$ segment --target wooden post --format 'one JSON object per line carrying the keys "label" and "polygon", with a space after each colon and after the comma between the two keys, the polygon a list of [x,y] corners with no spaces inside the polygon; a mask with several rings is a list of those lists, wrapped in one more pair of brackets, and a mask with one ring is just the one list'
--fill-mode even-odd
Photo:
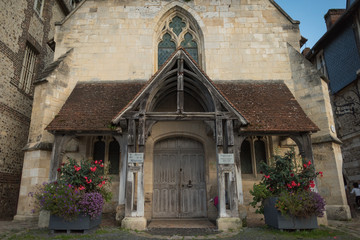
{"label": "wooden post", "polygon": [[235,135],[234,144],[234,149],[235,149],[234,153],[235,163],[235,167],[236,181],[238,198],[239,204],[244,204],[243,189],[242,183],[241,166],[241,161],[240,157],[241,151],[241,146],[243,142],[246,138],[245,136],[241,136]]}
{"label": "wooden post", "polygon": [[127,134],[124,134],[120,136],[114,136],[114,137],[118,142],[120,146],[121,152],[121,158],[120,173],[119,180],[120,178],[119,185],[119,205],[124,205],[125,203],[125,193],[127,174],[127,167],[128,147],[128,138]]}
{"label": "wooden post", "polygon": [[181,58],[177,60],[178,65],[177,80],[177,111],[178,113],[182,113],[184,110],[184,60]]}
{"label": "wooden post", "polygon": [[74,136],[70,135],[55,135],[55,137],[52,150],[50,166],[49,179],[50,182],[54,182],[57,178],[57,170],[61,164],[64,153],[64,146],[65,148],[67,142]]}

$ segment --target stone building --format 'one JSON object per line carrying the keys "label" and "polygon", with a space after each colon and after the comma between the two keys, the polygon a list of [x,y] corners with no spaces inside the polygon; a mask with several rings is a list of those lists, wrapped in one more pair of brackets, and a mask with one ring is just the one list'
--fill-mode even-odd
{"label": "stone building", "polygon": [[359,88],[360,52],[360,24],[359,20],[360,6],[360,1],[351,1],[347,0],[347,9],[330,9],[325,16],[325,21],[327,25],[328,29],[324,36],[318,41],[306,56],[310,61],[314,63],[324,76],[328,79],[330,88],[336,125],[336,129],[339,138],[342,142],[341,146],[344,161],[344,165],[343,171],[346,182],[350,185],[354,182],[360,182],[360,161],[359,157],[360,153],[360,92]]}
{"label": "stone building", "polygon": [[0,1],[0,60],[1,58],[0,71],[1,76],[0,85],[0,219],[5,219],[12,218],[16,213],[17,201],[19,193],[24,154],[22,150],[26,144],[30,125],[31,112],[33,99],[33,81],[44,68],[46,64],[53,61],[54,51],[54,39],[55,22],[60,21],[70,12],[71,6],[69,1],[58,0],[54,1],[44,0],[22,0],[18,1]]}
{"label": "stone building", "polygon": [[[327,200],[327,217],[348,220],[350,216],[344,192],[341,150],[336,134],[332,129],[334,124],[327,83],[312,64],[299,53],[301,36],[299,30],[299,22],[292,19],[272,0],[150,0],[115,1],[111,0],[84,0],[61,22],[57,23],[54,40],[56,44],[55,61],[45,69],[36,84],[29,137],[25,155],[17,218],[35,218],[31,211],[31,202],[27,195],[37,183],[55,180],[59,164],[68,157],[96,160],[103,159],[113,177],[113,200],[104,211],[115,211],[125,227],[144,230],[147,221],[155,218],[184,217],[217,219],[219,229],[238,227],[241,220],[249,211],[250,187],[262,178],[257,171],[260,160],[269,161],[274,154],[283,152],[295,145],[302,157],[314,162],[318,170],[326,173],[318,182],[318,189]],[[209,200],[219,195],[220,205],[219,212]],[[229,193],[229,204],[225,204],[225,192]],[[52,146],[51,150],[37,146]]]}

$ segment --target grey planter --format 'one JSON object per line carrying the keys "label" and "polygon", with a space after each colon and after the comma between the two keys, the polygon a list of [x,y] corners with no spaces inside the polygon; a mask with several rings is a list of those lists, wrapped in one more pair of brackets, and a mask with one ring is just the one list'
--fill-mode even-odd
{"label": "grey planter", "polygon": [[301,229],[314,229],[318,228],[317,218],[315,215],[307,217],[284,216],[275,208],[275,204],[277,200],[277,198],[270,198],[265,200],[264,205],[264,211],[265,223],[270,226],[279,229],[300,230]]}
{"label": "grey planter", "polygon": [[65,231],[69,232],[74,231],[82,231],[86,232],[86,231],[96,227],[101,224],[101,214],[98,218],[94,219],[90,219],[90,216],[87,216],[79,215],[79,217],[71,221],[67,221],[62,218],[55,215],[50,215],[49,228],[50,230],[55,231]]}

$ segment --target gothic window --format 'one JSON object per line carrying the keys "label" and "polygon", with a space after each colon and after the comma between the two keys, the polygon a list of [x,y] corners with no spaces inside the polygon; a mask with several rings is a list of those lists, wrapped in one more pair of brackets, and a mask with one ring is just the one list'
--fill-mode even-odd
{"label": "gothic window", "polygon": [[158,61],[159,67],[164,64],[164,63],[171,55],[176,49],[176,45],[171,39],[171,38],[170,34],[166,33],[166,35],[165,33],[162,40],[159,44],[158,49]]}
{"label": "gothic window", "polygon": [[251,150],[251,146],[249,141],[245,140],[242,145],[241,148],[240,161],[241,159],[241,173],[244,174],[250,174],[253,172],[252,167]]}
{"label": "gothic window", "polygon": [[118,142],[112,137],[108,136],[99,136],[93,143],[93,150],[92,157],[93,155],[93,160],[103,160],[104,163],[106,167],[110,167],[107,169],[109,170],[109,174],[114,174],[118,175],[119,173],[120,151],[120,146]]}
{"label": "gothic window", "polygon": [[260,172],[260,165],[262,161],[267,162],[268,162],[269,154],[268,147],[269,143],[269,139],[266,137],[248,137],[243,143],[241,147],[240,159],[241,165],[241,173],[244,174],[254,174],[256,177],[256,174]]}
{"label": "gothic window", "polygon": [[198,50],[197,43],[193,40],[193,36],[189,33],[186,33],[184,39],[185,37],[184,41],[181,42],[181,46],[191,55],[196,62],[198,62]]}
{"label": "gothic window", "polygon": [[199,38],[199,34],[193,29],[196,29],[193,23],[186,17],[178,13],[174,13],[168,17],[165,21],[161,33],[159,34],[158,53],[158,67],[161,67],[176,49],[178,47],[183,47],[198,64],[199,62],[199,45],[200,41]]}
{"label": "gothic window", "polygon": [[119,174],[119,167],[120,151],[120,147],[118,142],[114,139],[114,140],[110,142],[109,147],[109,161],[110,165],[109,172],[111,174]]}

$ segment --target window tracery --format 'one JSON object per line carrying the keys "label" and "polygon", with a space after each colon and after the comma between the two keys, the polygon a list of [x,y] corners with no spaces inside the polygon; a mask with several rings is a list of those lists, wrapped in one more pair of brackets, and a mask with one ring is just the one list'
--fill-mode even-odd
{"label": "window tracery", "polygon": [[199,46],[200,42],[199,35],[196,31],[194,25],[188,18],[183,15],[179,13],[173,13],[164,21],[161,33],[159,34],[158,45],[158,67],[161,67],[165,62],[178,47],[182,46],[199,65]]}

